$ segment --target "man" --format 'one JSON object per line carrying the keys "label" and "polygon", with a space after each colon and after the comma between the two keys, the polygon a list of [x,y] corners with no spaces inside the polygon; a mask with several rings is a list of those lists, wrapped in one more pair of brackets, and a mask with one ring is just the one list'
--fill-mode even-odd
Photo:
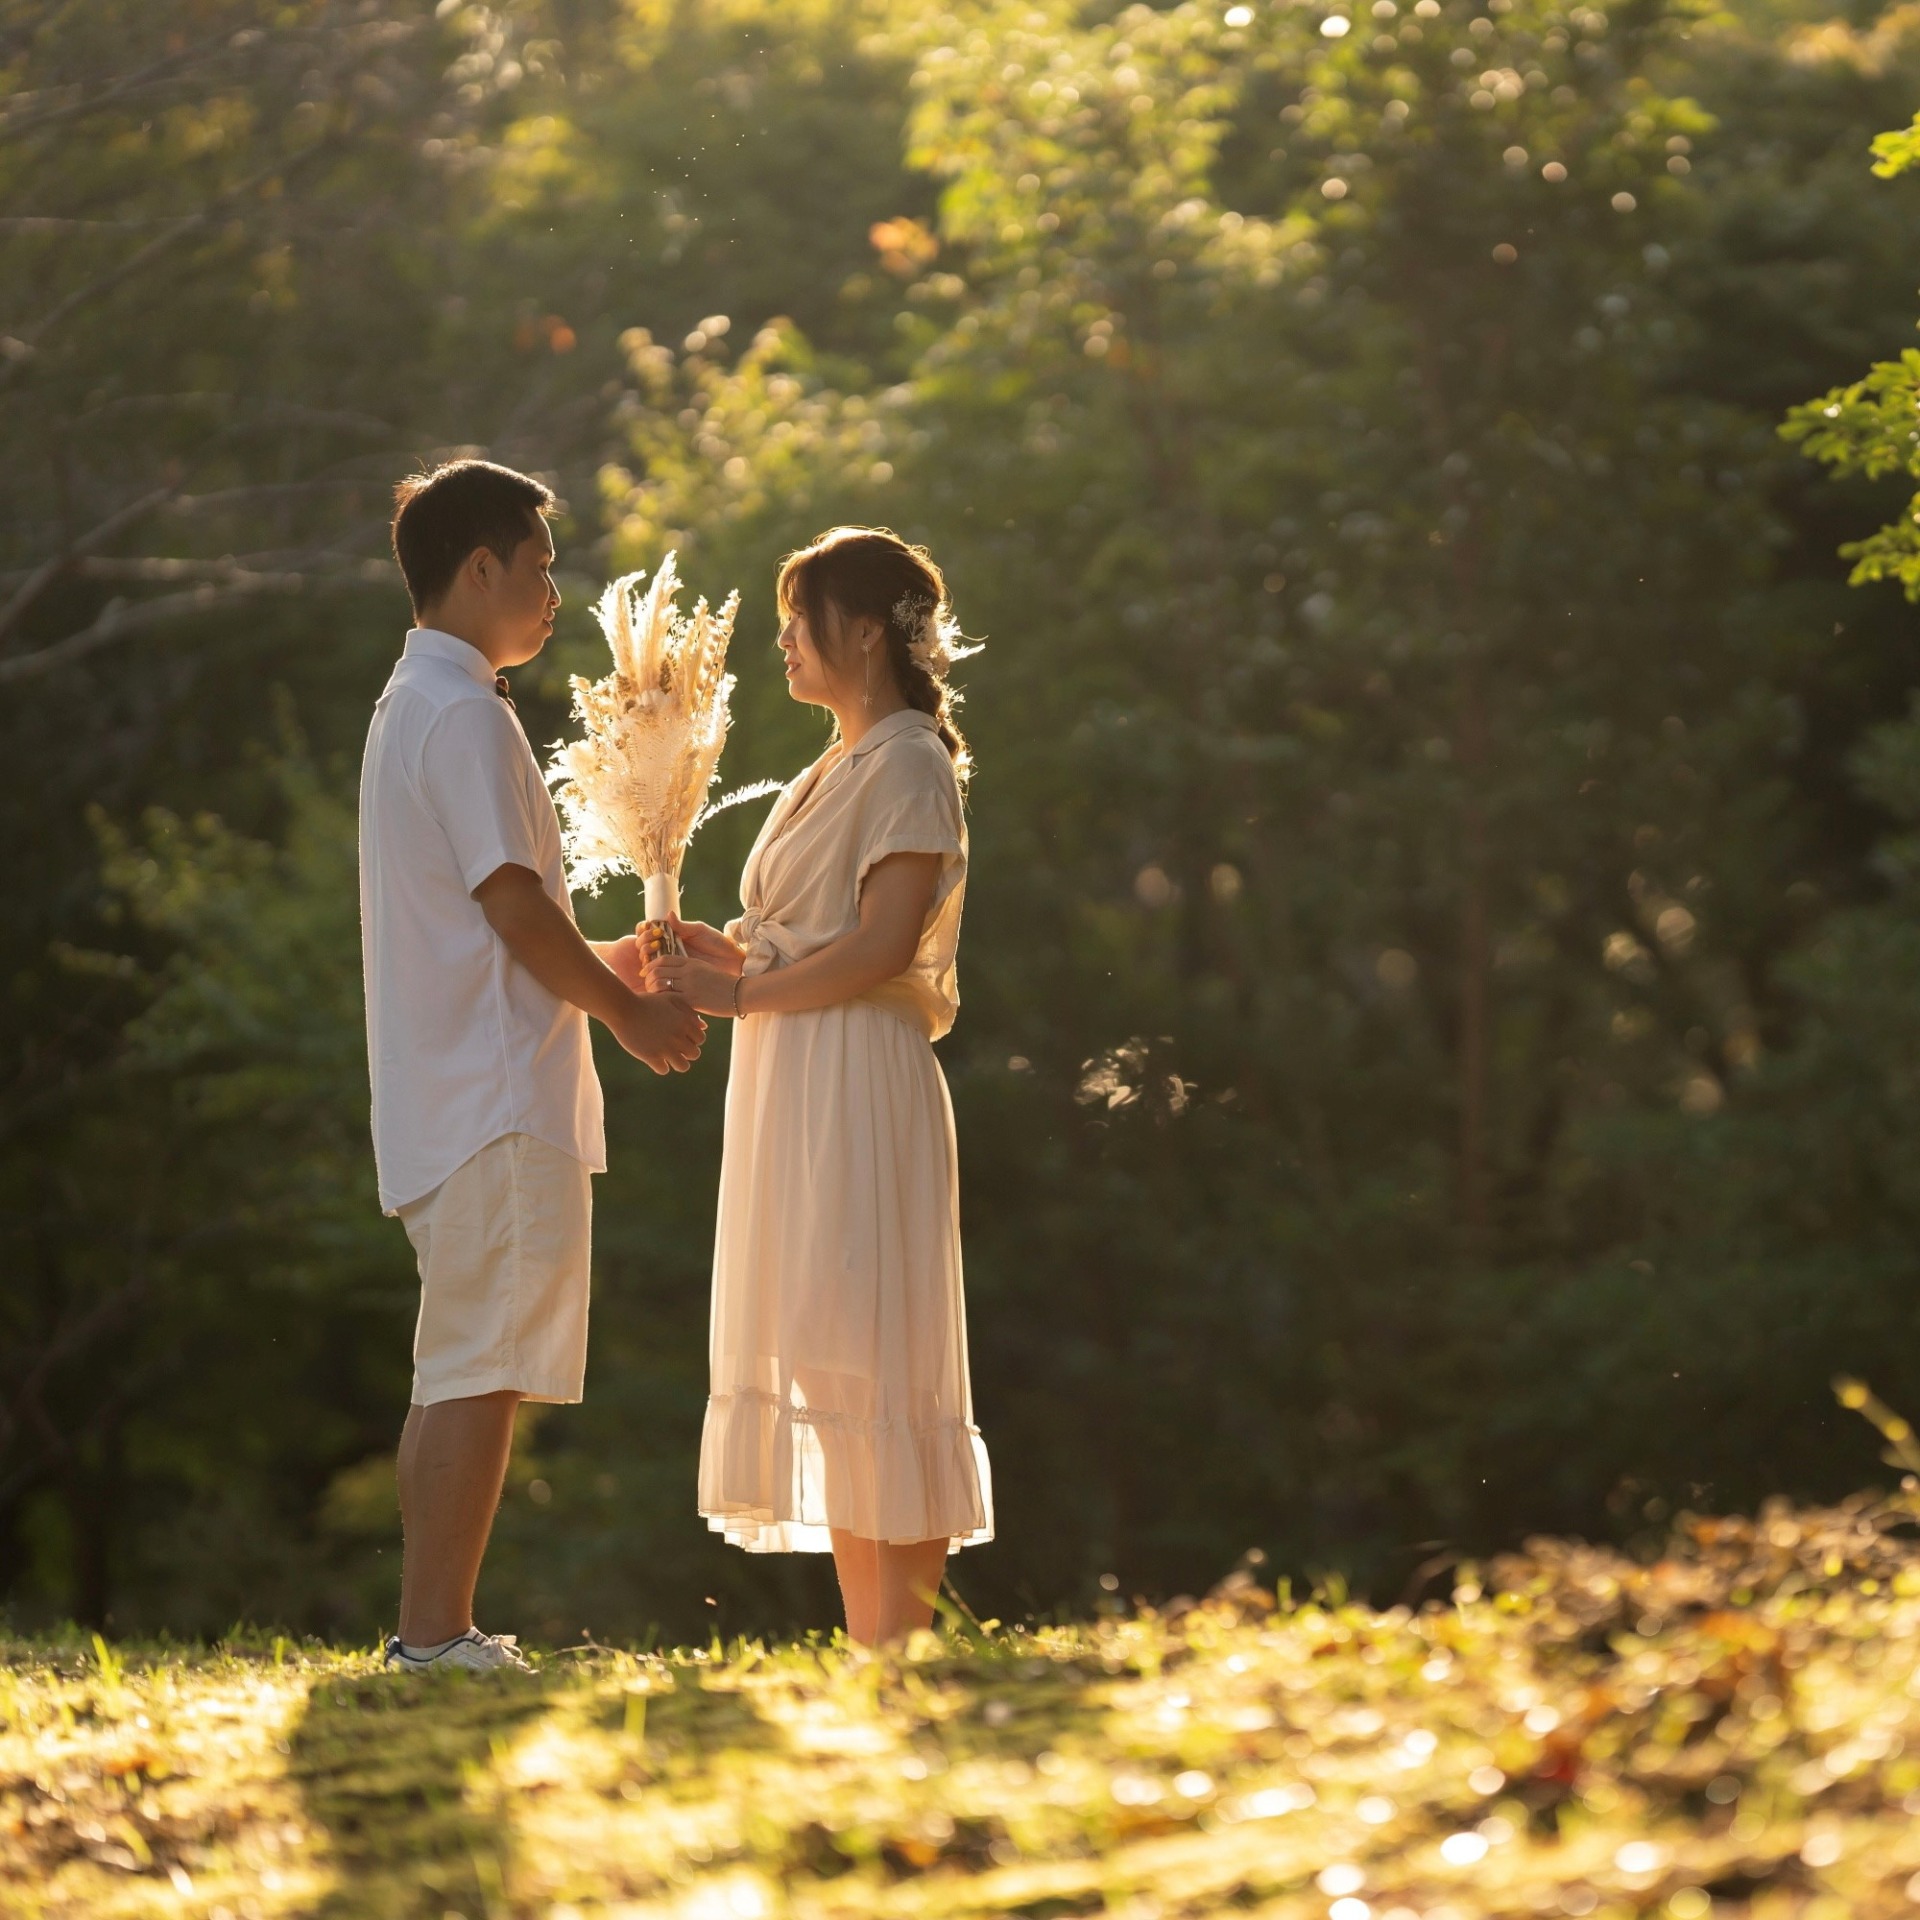
{"label": "man", "polygon": [[512,705],[503,671],[540,653],[561,600],[552,583],[551,492],[536,480],[490,463],[464,459],[401,482],[391,536],[417,620],[376,708],[368,737],[360,793],[361,906],[375,1149],[382,1209],[400,1217],[417,1256],[422,1287],[413,1390],[397,1463],[405,1548],[399,1632],[387,1642],[388,1667],[414,1672],[523,1666],[511,1637],[480,1634],[472,1623],[473,1594],[505,1473],[519,1401],[577,1402],[582,1396],[588,1308],[591,1174],[605,1169],[602,1104],[589,1046],[589,1014],[656,1072],[684,1071],[698,1055],[705,1026],[679,997],[643,994],[637,942],[587,943],[572,918],[556,815]]}

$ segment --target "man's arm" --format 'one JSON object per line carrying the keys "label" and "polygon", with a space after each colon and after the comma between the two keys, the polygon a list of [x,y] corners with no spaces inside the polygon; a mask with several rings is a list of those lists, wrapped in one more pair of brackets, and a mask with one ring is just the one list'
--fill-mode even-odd
{"label": "man's arm", "polygon": [[553,994],[603,1022],[624,1048],[659,1073],[685,1070],[700,1054],[705,1022],[678,996],[636,994],[630,990],[586,941],[568,913],[549,896],[536,873],[512,862],[497,868],[474,888],[473,896],[491,926],[517,962]]}

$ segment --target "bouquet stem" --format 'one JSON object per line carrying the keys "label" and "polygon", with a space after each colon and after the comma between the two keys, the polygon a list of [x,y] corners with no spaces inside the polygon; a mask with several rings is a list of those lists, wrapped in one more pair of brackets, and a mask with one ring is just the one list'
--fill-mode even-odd
{"label": "bouquet stem", "polygon": [[678,875],[671,873],[646,876],[643,881],[645,905],[645,924],[657,928],[656,943],[660,951],[675,954],[684,952],[683,946],[671,929],[671,920],[679,916]]}

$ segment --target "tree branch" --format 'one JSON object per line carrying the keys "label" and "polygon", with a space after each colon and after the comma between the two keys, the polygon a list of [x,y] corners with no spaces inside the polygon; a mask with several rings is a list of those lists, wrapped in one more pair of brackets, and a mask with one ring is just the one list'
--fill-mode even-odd
{"label": "tree branch", "polygon": [[87,232],[120,232],[149,230],[183,216],[154,216],[132,219],[94,219],[77,217],[38,215],[0,216],[0,233],[45,234]]}
{"label": "tree branch", "polygon": [[180,592],[138,602],[114,600],[91,625],[35,651],[0,658],[0,687],[35,678],[78,660],[121,638],[192,615],[216,612],[265,594],[297,595],[311,587],[387,585],[396,577],[396,569],[389,562],[369,561],[334,574],[279,573],[232,576],[222,584],[203,584]]}
{"label": "tree branch", "polygon": [[248,506],[276,498],[288,498],[326,492],[363,489],[371,485],[385,486],[384,478],[375,474],[341,474],[301,481],[257,483],[200,494],[181,494],[169,504],[168,513],[184,516]]}
{"label": "tree branch", "polygon": [[[99,92],[42,109],[16,104],[14,111],[0,115],[0,140],[15,138],[91,113],[125,98],[144,87],[219,56],[232,42],[224,35],[171,54],[158,61],[107,82]],[[85,84],[78,82],[25,97],[36,102],[52,92],[69,96]]]}
{"label": "tree branch", "polygon": [[71,415],[74,427],[92,427],[111,419],[197,409],[234,416],[224,431],[231,437],[247,431],[292,424],[328,428],[369,436],[388,436],[394,432],[392,422],[348,409],[319,407],[272,399],[249,404],[230,392],[188,390],[172,393],[126,394]]}
{"label": "tree branch", "polygon": [[76,561],[73,571],[79,578],[160,585],[188,581],[222,584],[251,581],[269,575],[298,574],[309,577],[336,571],[348,561],[337,549],[207,559],[188,557],[156,556],[94,557]]}
{"label": "tree branch", "polygon": [[[345,472],[305,481],[261,483],[224,489],[203,494],[178,493],[161,503],[158,511],[165,516],[190,520],[199,515],[217,514],[271,502],[339,492],[375,493],[384,504],[391,484],[386,456],[379,455],[382,464],[363,473]],[[63,528],[19,522],[9,529],[18,545],[42,545],[65,537]],[[26,580],[34,569],[18,568],[0,577],[10,586]],[[257,552],[242,562],[259,567],[267,564]],[[339,464],[357,465],[371,456],[354,456],[351,462]],[[383,506],[377,524],[384,528],[387,516]],[[337,538],[328,551],[338,554],[341,546]]]}
{"label": "tree branch", "polygon": [[183,238],[212,226],[217,214],[273,178],[284,179],[300,171],[335,143],[327,137],[223,190],[196,212],[179,217],[171,226],[114,267],[66,295],[31,326],[0,342],[0,389],[37,356],[44,337],[79,308],[109,292],[144,269]]}
{"label": "tree branch", "polygon": [[210,224],[212,207],[177,219],[170,227],[113,268],[71,292],[31,326],[8,338],[6,364],[0,368],[0,384],[4,384],[15,371],[37,355],[41,339],[74,311],[134,275],[185,236]]}
{"label": "tree branch", "polygon": [[87,555],[156,508],[177,490],[171,481],[124,506],[35,570],[5,605],[0,607],[0,636],[4,635],[39,595],[78,560]]}

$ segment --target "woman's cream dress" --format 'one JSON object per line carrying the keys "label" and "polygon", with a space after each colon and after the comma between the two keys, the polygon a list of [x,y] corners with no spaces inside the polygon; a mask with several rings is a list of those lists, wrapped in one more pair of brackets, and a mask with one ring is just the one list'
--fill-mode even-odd
{"label": "woman's cream dress", "polygon": [[855,929],[865,874],[891,852],[938,854],[939,885],[910,969],[856,1000],[808,1012],[755,1014],[735,1024],[714,1266],[710,1395],[703,1434],[698,1505],[712,1528],[750,1551],[827,1551],[831,1527],[881,1541],[979,1543],[993,1534],[988,1460],[971,1412],[958,1221],[957,1166],[951,1101],[931,1044],[950,1029],[958,1005],[955,964],[967,858],[967,833],[950,758],[930,717],[911,710],[878,721],[851,750],[836,745],[784,791],[757,840],[742,877],[743,916],[727,929],[747,950],[748,975],[795,962]]}

